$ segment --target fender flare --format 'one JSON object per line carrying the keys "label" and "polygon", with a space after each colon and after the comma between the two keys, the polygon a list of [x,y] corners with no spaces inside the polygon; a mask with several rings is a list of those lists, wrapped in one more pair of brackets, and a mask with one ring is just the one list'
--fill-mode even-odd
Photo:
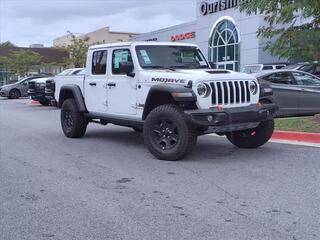
{"label": "fender flare", "polygon": [[79,86],[74,84],[69,84],[61,87],[59,95],[58,107],[61,108],[64,100],[70,98],[70,94],[69,96],[70,92],[77,104],[78,108],[80,112],[87,112],[87,110],[82,92]]}
{"label": "fender flare", "polygon": [[[159,105],[155,102],[155,100],[160,102],[181,103],[194,103],[198,100],[195,94],[191,88],[180,85],[172,84],[168,85],[162,84],[160,85],[155,85],[151,87],[148,94],[145,102],[143,115],[143,119],[145,119],[147,115],[153,108],[154,107]],[[154,97],[160,94],[161,96],[165,95],[170,99],[158,99]]]}

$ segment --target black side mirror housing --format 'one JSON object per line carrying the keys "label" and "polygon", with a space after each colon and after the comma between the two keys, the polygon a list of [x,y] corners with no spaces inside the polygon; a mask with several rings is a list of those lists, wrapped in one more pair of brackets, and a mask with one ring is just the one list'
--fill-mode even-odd
{"label": "black side mirror housing", "polygon": [[127,76],[133,77],[136,75],[133,73],[134,67],[133,63],[128,61],[129,62],[121,62],[119,67],[119,71],[120,73],[124,73],[128,75]]}

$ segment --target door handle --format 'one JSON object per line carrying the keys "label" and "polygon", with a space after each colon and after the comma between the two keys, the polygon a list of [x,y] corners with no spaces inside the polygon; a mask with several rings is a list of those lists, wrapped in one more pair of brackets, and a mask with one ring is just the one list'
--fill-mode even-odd
{"label": "door handle", "polygon": [[94,82],[89,83],[90,86],[94,86],[98,85]]}
{"label": "door handle", "polygon": [[115,87],[116,85],[116,83],[108,83],[107,86],[111,87]]}

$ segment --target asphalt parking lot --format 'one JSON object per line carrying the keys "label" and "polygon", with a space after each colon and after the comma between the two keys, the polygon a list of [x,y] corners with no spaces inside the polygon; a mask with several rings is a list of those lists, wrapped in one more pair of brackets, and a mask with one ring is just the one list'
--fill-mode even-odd
{"label": "asphalt parking lot", "polygon": [[27,98],[20,100],[0,100],[0,239],[6,240],[71,239],[167,239],[216,239],[220,240],[261,239],[289,239],[293,240],[320,239],[320,148],[271,143],[257,150],[241,150],[236,148],[223,138],[210,136],[200,137],[194,152],[185,160],[177,162],[167,162],[156,160],[144,146],[142,136],[130,129],[112,126],[89,125],[86,136],[81,139],[66,139],[62,133],[59,120],[60,111],[54,108],[31,104]]}

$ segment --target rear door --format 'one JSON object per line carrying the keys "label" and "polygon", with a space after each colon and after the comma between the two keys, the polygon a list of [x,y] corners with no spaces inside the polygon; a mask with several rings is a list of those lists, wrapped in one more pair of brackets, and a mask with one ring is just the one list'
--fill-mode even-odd
{"label": "rear door", "polygon": [[299,107],[301,114],[315,114],[320,113],[320,79],[310,74],[299,72],[293,72],[293,75],[298,86],[301,87],[301,92],[299,98]]}
{"label": "rear door", "polygon": [[273,90],[275,103],[279,106],[279,110],[278,114],[283,116],[284,115],[299,115],[299,99],[301,88],[297,86],[291,72],[277,72],[263,77],[262,79],[269,83]]}
{"label": "rear door", "polygon": [[88,64],[84,84],[84,92],[86,107],[90,113],[103,113],[107,112],[107,90],[106,86],[107,82],[107,65],[108,49],[98,50],[90,52],[88,56],[87,63]]}

